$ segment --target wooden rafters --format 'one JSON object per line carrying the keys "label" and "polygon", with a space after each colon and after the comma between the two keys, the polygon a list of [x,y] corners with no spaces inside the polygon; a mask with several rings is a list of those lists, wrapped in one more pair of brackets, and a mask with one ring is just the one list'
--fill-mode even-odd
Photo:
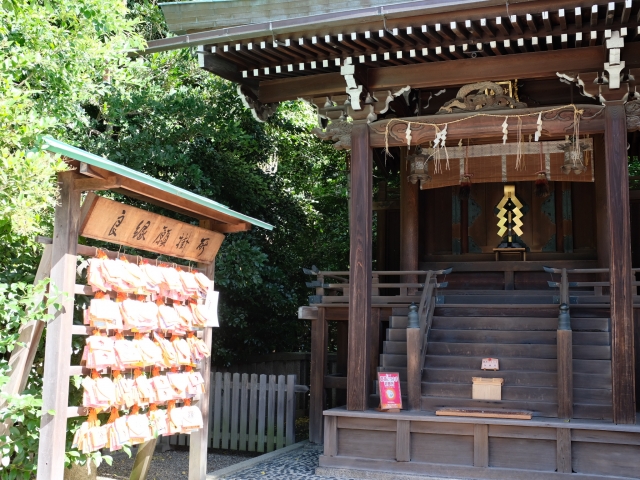
{"label": "wooden rafters", "polygon": [[[470,58],[448,62],[430,62],[412,65],[402,65],[391,68],[371,68],[367,70],[367,86],[371,91],[395,89],[410,85],[414,88],[434,88],[459,85],[485,80],[489,78],[496,81],[517,78],[555,78],[558,71],[573,72],[601,70],[605,60],[605,52],[601,47],[581,48],[579,57],[570,49],[559,49],[552,52],[531,52],[498,57],[492,55],[482,58]],[[345,85],[343,78],[339,73],[327,73],[303,78],[294,78],[261,82],[259,96],[262,102],[275,102],[293,98],[315,96],[327,96],[344,93]],[[629,68],[640,67],[640,43],[629,43],[623,51],[622,58]]]}

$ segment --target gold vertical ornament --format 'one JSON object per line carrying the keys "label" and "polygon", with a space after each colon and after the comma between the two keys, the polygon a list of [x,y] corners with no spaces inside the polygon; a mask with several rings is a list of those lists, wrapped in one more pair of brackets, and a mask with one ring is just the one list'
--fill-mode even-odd
{"label": "gold vertical ornament", "polygon": [[513,232],[520,236],[524,235],[521,229],[523,225],[521,219],[523,215],[521,210],[523,206],[517,198],[515,194],[515,185],[504,185],[504,196],[498,205],[499,212],[497,216],[499,220],[497,225],[499,228],[498,235],[502,238],[508,230],[509,234],[507,240],[509,247],[513,243]]}

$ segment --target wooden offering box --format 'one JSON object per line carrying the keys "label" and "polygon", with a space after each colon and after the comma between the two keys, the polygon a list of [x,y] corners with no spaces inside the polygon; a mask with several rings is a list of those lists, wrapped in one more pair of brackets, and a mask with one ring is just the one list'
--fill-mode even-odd
{"label": "wooden offering box", "polygon": [[488,378],[472,377],[473,384],[472,389],[472,399],[483,400],[501,400],[501,387],[504,381],[502,378]]}

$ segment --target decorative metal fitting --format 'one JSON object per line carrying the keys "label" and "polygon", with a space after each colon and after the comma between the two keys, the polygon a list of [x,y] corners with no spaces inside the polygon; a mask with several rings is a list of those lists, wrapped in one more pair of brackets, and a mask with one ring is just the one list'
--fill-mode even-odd
{"label": "decorative metal fitting", "polygon": [[564,302],[560,307],[560,312],[558,318],[558,330],[571,330],[569,307]]}
{"label": "decorative metal fitting", "polygon": [[418,308],[415,303],[413,303],[409,306],[408,321],[407,328],[419,328]]}
{"label": "decorative metal fitting", "polygon": [[589,147],[587,144],[583,143],[576,145],[572,139],[568,139],[567,143],[559,145],[558,148],[564,151],[564,162],[561,168],[563,173],[567,175],[573,171],[577,176],[582,173],[587,169],[584,160],[584,153]]}
{"label": "decorative metal fitting", "polygon": [[407,156],[407,160],[410,166],[410,174],[406,179],[413,184],[416,184],[419,180],[421,189],[425,183],[431,180],[431,177],[428,173],[428,163],[432,156],[427,154],[423,150]]}

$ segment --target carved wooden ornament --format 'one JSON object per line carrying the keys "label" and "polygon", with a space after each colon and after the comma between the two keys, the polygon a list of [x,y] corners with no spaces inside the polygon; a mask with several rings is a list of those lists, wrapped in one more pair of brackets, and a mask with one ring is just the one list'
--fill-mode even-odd
{"label": "carved wooden ornament", "polygon": [[461,88],[458,92],[455,99],[451,100],[444,104],[437,114],[484,110],[493,110],[511,108],[527,108],[526,104],[518,101],[505,93],[503,87],[494,82],[486,81],[467,85]]}
{"label": "carved wooden ornament", "polygon": [[141,249],[152,252],[204,263],[211,263],[214,259],[221,244],[225,237],[223,234],[202,228],[172,219],[102,197],[95,196],[89,205],[82,208],[88,210],[84,223],[80,226],[80,236],[86,237]]}

